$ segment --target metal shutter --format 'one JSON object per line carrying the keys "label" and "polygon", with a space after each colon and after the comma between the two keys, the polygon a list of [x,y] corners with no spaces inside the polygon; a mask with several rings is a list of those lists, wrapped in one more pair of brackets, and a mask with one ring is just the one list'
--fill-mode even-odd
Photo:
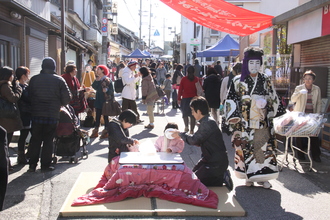
{"label": "metal shutter", "polygon": [[29,68],[31,73],[31,77],[40,73],[42,61],[44,59],[45,55],[45,41],[29,36],[28,39],[28,45],[29,51],[28,49],[29,57]]}
{"label": "metal shutter", "polygon": [[330,62],[330,36],[323,36],[325,37],[321,37],[306,41],[302,42],[301,43],[301,67],[308,67],[325,66],[329,66]]}

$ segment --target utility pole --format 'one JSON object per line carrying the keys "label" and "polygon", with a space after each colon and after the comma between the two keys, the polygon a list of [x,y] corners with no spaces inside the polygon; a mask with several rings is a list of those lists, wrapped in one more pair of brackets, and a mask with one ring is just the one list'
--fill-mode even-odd
{"label": "utility pole", "polygon": [[[107,63],[107,52],[108,34],[108,26],[107,11],[107,7],[106,7],[109,1],[110,0],[103,0],[103,10],[102,27],[102,54],[100,60],[100,64],[106,65]],[[111,0],[110,2],[112,2]]]}
{"label": "utility pole", "polygon": [[141,39],[142,33],[141,34],[142,30],[141,28],[142,24],[142,0],[140,0],[140,17],[139,32],[139,49],[143,50],[141,49],[143,49],[142,42],[142,37]]}
{"label": "utility pole", "polygon": [[64,71],[63,70],[65,66],[65,0],[62,0],[61,3],[61,63],[60,67],[61,67],[60,71]]}
{"label": "utility pole", "polygon": [[149,38],[148,45],[150,50],[150,45],[151,47],[150,42],[151,38],[150,40],[151,36],[151,24],[152,10],[152,4],[150,1],[150,8],[149,23]]}
{"label": "utility pole", "polygon": [[164,48],[164,52],[165,50],[165,18],[163,18],[163,34]]}

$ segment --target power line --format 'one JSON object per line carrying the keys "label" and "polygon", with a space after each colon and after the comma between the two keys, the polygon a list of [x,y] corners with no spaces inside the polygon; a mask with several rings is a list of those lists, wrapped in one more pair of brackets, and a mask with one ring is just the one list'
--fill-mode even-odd
{"label": "power line", "polygon": [[131,12],[128,6],[127,5],[126,0],[124,0],[124,1],[126,8],[130,15],[132,19],[136,26],[137,25],[138,27],[138,24],[136,22],[136,17],[135,19]]}

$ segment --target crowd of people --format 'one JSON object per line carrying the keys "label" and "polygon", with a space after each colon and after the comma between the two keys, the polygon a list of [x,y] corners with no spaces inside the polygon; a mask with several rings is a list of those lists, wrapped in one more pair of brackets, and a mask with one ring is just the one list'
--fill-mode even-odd
{"label": "crowd of people", "polygon": [[[35,172],[39,161],[43,171],[55,170],[52,164],[53,142],[61,106],[72,105],[76,116],[88,109],[95,113],[95,122],[90,138],[108,138],[109,143],[108,163],[122,152],[133,151],[134,146],[138,145],[139,141],[129,137],[128,128],[136,124],[142,123],[137,103],[141,90],[141,103],[146,105],[149,121],[144,129],[153,129],[155,125],[154,108],[157,100],[165,98],[167,106],[171,103],[174,110],[180,109],[185,127],[183,131],[179,131],[177,124],[169,123],[164,129],[174,129],[171,140],[160,134],[155,144],[157,151],[181,153],[185,143],[201,147],[202,157],[193,170],[199,179],[207,186],[222,186],[224,181],[228,187],[232,188],[228,165],[227,151],[222,138],[222,131],[232,135],[232,145],[235,149],[235,173],[238,178],[246,179],[246,186],[252,186],[256,182],[265,188],[271,188],[269,180],[277,178],[278,173],[275,154],[276,142],[272,119],[286,112],[269,76],[260,72],[263,52],[260,48],[250,47],[245,49],[243,62],[234,63],[231,73],[223,72],[220,60],[206,69],[200,65],[198,59],[194,59],[194,65],[173,63],[149,59],[122,61],[117,65],[113,62],[103,65],[95,66],[93,60],[88,60],[80,81],[77,77],[77,68],[74,61],[68,61],[62,75],[55,72],[56,66],[55,60],[47,56],[42,62],[41,71],[30,79],[30,70],[22,65],[15,70],[6,66],[0,68],[0,97],[18,110],[15,117],[0,117],[1,143],[1,155],[11,166],[7,149],[15,131],[20,131],[18,145],[17,164],[29,164],[28,172]],[[298,86],[292,96],[292,100],[296,103],[294,110],[309,113],[320,113],[320,89],[313,84],[316,76],[314,72],[308,70],[304,75],[304,84]],[[114,80],[121,79],[123,86],[121,94],[122,100],[121,107],[122,113],[110,118],[104,114],[103,106],[106,100],[115,100]],[[316,139],[313,139],[312,155],[314,160],[320,162],[320,153]],[[298,146],[303,149],[306,140],[297,138]],[[203,89],[204,98],[199,95],[199,86]],[[99,136],[100,123],[104,123],[104,128]],[[26,139],[30,132],[31,138],[27,148]],[[200,126],[195,130],[196,122]],[[299,159],[304,159],[300,153]]]}

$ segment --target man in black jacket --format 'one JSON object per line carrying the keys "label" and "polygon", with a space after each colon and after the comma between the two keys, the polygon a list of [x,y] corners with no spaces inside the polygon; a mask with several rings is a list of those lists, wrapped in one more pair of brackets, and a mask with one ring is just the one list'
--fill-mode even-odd
{"label": "man in black jacket", "polygon": [[197,132],[192,135],[190,135],[184,132],[175,131],[172,135],[175,138],[180,136],[185,143],[196,146],[201,148],[202,158],[198,162],[193,169],[193,171],[202,183],[207,186],[222,186],[224,182],[226,186],[231,190],[233,189],[233,184],[230,175],[229,171],[227,170],[228,164],[228,159],[226,147],[223,140],[222,134],[217,123],[209,116],[209,107],[207,101],[204,97],[199,96],[192,99],[190,105],[193,115],[200,125],[199,126]]}
{"label": "man in black jacket", "polygon": [[[32,77],[29,84],[29,98],[31,99],[32,111],[32,134],[29,147],[29,154],[30,158],[29,163],[29,172],[35,172],[39,159],[39,155],[41,155],[41,170],[46,171],[51,171],[55,169],[51,164],[52,160],[53,144],[53,140],[59,118],[60,107],[68,104],[71,98],[71,93],[64,79],[55,73],[56,65],[55,61],[50,57],[46,57],[42,63],[42,69],[39,74]],[[41,148],[41,143],[44,146]]]}

